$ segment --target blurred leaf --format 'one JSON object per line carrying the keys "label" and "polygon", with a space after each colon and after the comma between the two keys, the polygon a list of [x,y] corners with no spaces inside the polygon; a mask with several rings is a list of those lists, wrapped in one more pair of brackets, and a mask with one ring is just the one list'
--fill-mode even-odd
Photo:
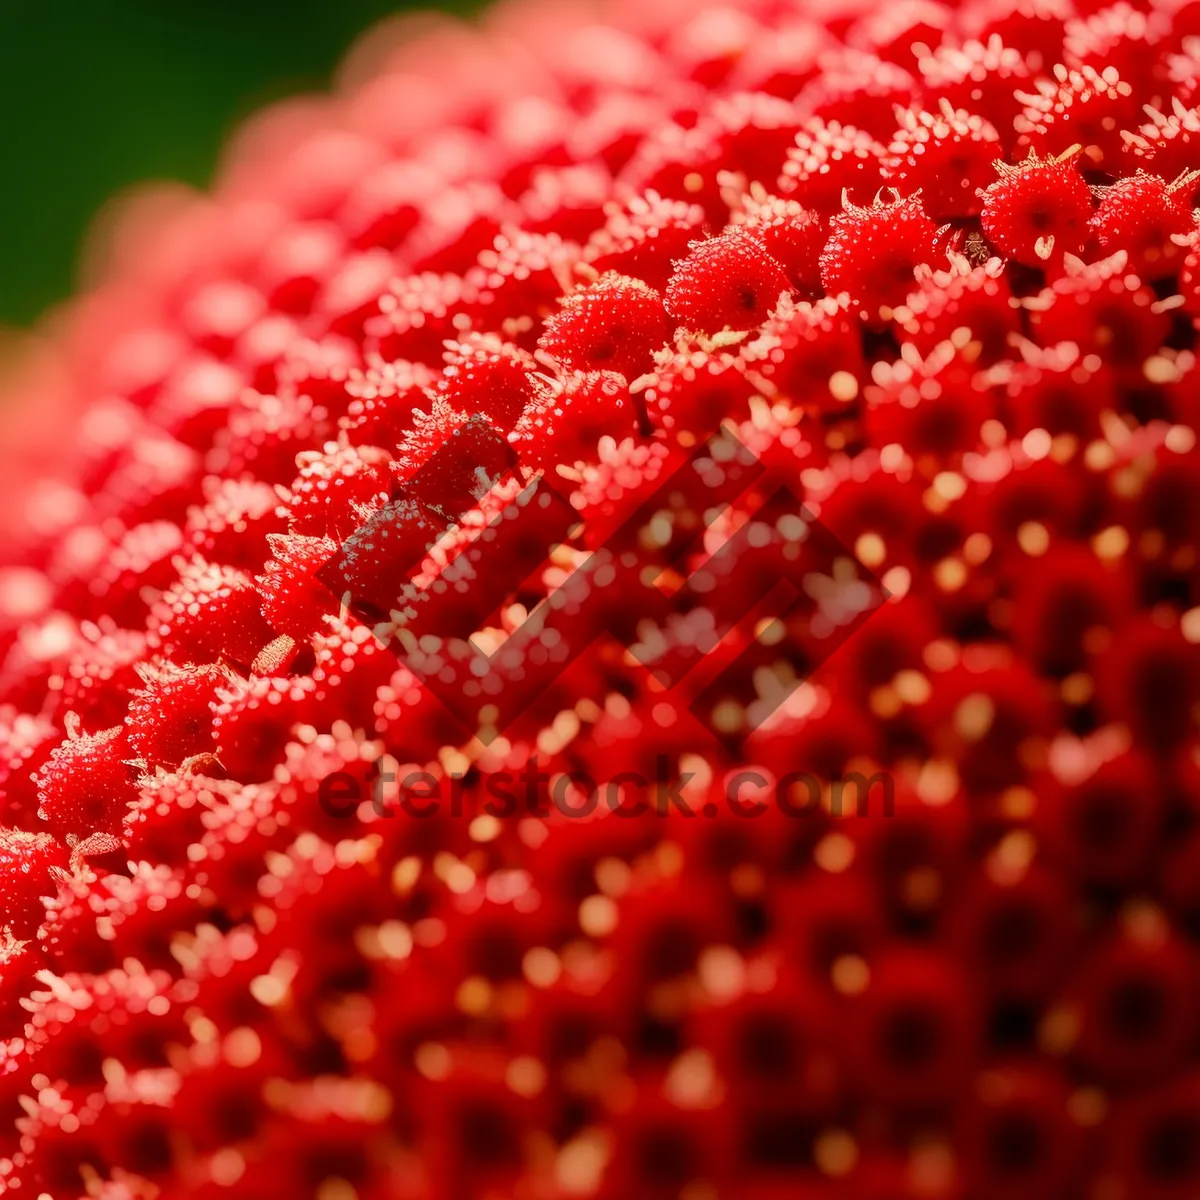
{"label": "blurred leaf", "polygon": [[[172,178],[199,185],[208,181],[220,147],[239,118],[274,98],[322,86],[354,38],[378,19],[398,11],[432,6],[397,0],[7,0],[0,4],[0,324],[24,324],[72,291],[80,239],[94,213],[116,191],[142,179]],[[449,0],[438,6],[461,12],[474,7],[470,0]]]}

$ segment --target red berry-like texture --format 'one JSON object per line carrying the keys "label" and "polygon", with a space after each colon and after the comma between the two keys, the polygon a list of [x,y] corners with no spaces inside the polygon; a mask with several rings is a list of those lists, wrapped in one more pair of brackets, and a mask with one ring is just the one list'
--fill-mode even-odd
{"label": "red berry-like texture", "polygon": [[150,196],[115,222],[95,287],[66,308],[4,376],[0,418],[0,1195],[35,1200],[833,1200],[1182,1200],[1200,1195],[1200,227],[1200,16],[1180,0],[965,1],[601,0],[584,5],[504,0],[472,24],[391,22],[351,54],[334,94],[272,107],[236,135],[210,194]]}
{"label": "red berry-like texture", "polygon": [[916,288],[915,268],[937,260],[938,229],[924,211],[919,195],[914,194],[906,199],[893,189],[890,201],[878,194],[871,206],[862,207],[844,201],[844,211],[831,219],[831,235],[821,255],[822,279],[828,294],[846,296],[864,311],[878,309],[881,305],[898,303]]}
{"label": "red berry-like texture", "polygon": [[1028,157],[1015,164],[997,162],[999,178],[983,191],[982,225],[985,236],[1000,253],[1023,265],[1038,265],[1043,262],[1060,262],[1065,253],[1077,254],[1084,247],[1094,203],[1086,183],[1076,164],[1077,144],[1058,158],[1040,159],[1032,149]]}

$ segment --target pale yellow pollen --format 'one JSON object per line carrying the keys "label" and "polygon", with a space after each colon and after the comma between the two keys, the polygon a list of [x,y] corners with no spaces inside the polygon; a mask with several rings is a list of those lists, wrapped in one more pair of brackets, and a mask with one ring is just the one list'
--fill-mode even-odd
{"label": "pale yellow pollen", "polygon": [[696,1048],[687,1051],[678,1057],[669,1070],[664,1086],[664,1094],[680,1108],[691,1109],[709,1106],[714,1099],[719,1083],[713,1058],[707,1050]]}
{"label": "pale yellow pollen", "polygon": [[1134,900],[1124,906],[1120,914],[1121,925],[1132,940],[1144,947],[1153,948],[1162,946],[1169,938],[1169,925],[1165,913],[1158,905],[1148,900]]}
{"label": "pale yellow pollen", "polygon": [[940,561],[934,569],[934,578],[939,588],[946,592],[954,592],[960,590],[967,581],[967,570],[965,564],[959,558],[949,557]]}
{"label": "pale yellow pollen", "polygon": [[581,929],[590,937],[598,938],[606,936],[616,929],[618,921],[618,910],[616,905],[608,896],[596,894],[585,898],[581,903],[579,909],[579,921]]}
{"label": "pale yellow pollen", "polygon": [[820,1171],[831,1178],[840,1178],[850,1173],[858,1162],[859,1153],[857,1144],[851,1135],[843,1130],[829,1130],[821,1133],[816,1140],[813,1149],[815,1162]]}
{"label": "pale yellow pollen", "polygon": [[527,951],[522,960],[522,968],[525,977],[532,986],[544,988],[552,986],[561,975],[562,965],[558,956],[551,950],[545,947],[535,947]]}
{"label": "pale yellow pollen", "polygon": [[1052,446],[1052,439],[1048,431],[1042,428],[1036,428],[1027,433],[1022,440],[1022,450],[1032,461],[1038,461],[1048,456]]}
{"label": "pale yellow pollen", "polygon": [[1063,1005],[1052,1009],[1045,1015],[1038,1029],[1038,1041],[1045,1052],[1056,1055],[1066,1054],[1074,1047],[1080,1032],[1081,1022],[1079,1013],[1071,1007]]}
{"label": "pale yellow pollen", "polygon": [[238,1182],[244,1173],[246,1165],[243,1155],[234,1147],[224,1147],[216,1152],[208,1162],[208,1170],[214,1182],[220,1187],[231,1187]]}
{"label": "pale yellow pollen", "polygon": [[682,847],[677,842],[669,841],[662,843],[657,849],[654,856],[656,866],[658,871],[664,878],[668,878],[679,875],[683,868],[685,859]]}
{"label": "pale yellow pollen", "polygon": [[731,947],[715,946],[707,949],[700,955],[697,965],[699,979],[707,992],[716,999],[729,1000],[736,998],[745,988],[745,964],[740,954]]}
{"label": "pale yellow pollen", "polygon": [[609,1155],[609,1151],[605,1141],[598,1133],[587,1133],[568,1142],[559,1152],[554,1167],[555,1184],[565,1193],[572,1196],[586,1196],[592,1194],[599,1186]]}
{"label": "pale yellow pollen", "polygon": [[844,403],[848,403],[857,397],[859,389],[856,377],[848,371],[840,370],[833,373],[830,377],[828,386],[830,393],[834,399]]}
{"label": "pale yellow pollen", "polygon": [[1098,440],[1090,443],[1085,451],[1084,460],[1088,469],[1097,472],[1105,471],[1112,465],[1116,458],[1115,450],[1107,441]]}
{"label": "pale yellow pollen", "polygon": [[1055,436],[1052,443],[1051,456],[1056,463],[1064,465],[1072,460],[1078,450],[1078,439],[1074,434],[1063,433]]}
{"label": "pale yellow pollen", "polygon": [[893,599],[901,599],[907,594],[911,585],[911,573],[906,567],[896,566],[889,569],[882,577],[881,581],[884,587]]}
{"label": "pale yellow pollen", "polygon": [[721,701],[712,711],[712,722],[718,732],[728,734],[734,734],[744,726],[745,714],[741,705],[731,700]]}
{"label": "pale yellow pollen", "polygon": [[730,885],[734,893],[744,899],[752,899],[762,894],[766,884],[766,880],[763,871],[757,865],[750,863],[741,863],[730,872]]}
{"label": "pale yellow pollen", "polygon": [[930,759],[923,764],[916,783],[916,791],[922,802],[931,807],[940,807],[950,802],[958,793],[960,782],[956,765],[952,760],[942,759]]}
{"label": "pale yellow pollen", "polygon": [[456,862],[446,870],[443,879],[448,889],[456,895],[463,895],[470,891],[475,886],[476,878],[474,871],[463,862]]}
{"label": "pale yellow pollen", "polygon": [[261,1055],[262,1047],[258,1034],[250,1027],[239,1027],[228,1034],[224,1041],[224,1054],[227,1061],[236,1068],[246,1068],[254,1064]]}
{"label": "pale yellow pollen", "polygon": [[469,835],[474,842],[485,843],[495,840],[503,829],[499,819],[492,815],[484,813],[474,818],[468,828]]}
{"label": "pale yellow pollen", "polygon": [[944,1195],[952,1184],[955,1172],[955,1160],[953,1150],[947,1141],[940,1139],[932,1139],[918,1145],[913,1151],[909,1166],[909,1171],[912,1188],[917,1195],[931,1198]]}
{"label": "pale yellow pollen", "polygon": [[869,532],[860,535],[855,542],[854,550],[856,556],[864,566],[871,568],[879,567],[885,560],[887,555],[886,544],[878,534],[873,532]]}
{"label": "pale yellow pollen", "polygon": [[323,1181],[316,1190],[316,1200],[358,1200],[358,1193],[351,1183],[344,1179],[336,1177],[330,1177]]}
{"label": "pale yellow pollen", "polygon": [[1186,641],[1192,644],[1200,643],[1200,606],[1189,610],[1183,614],[1180,625],[1182,634]]}
{"label": "pale yellow pollen", "polygon": [[813,854],[814,860],[820,868],[832,874],[838,874],[847,869],[853,862],[855,855],[854,843],[846,836],[837,832],[828,834],[814,847]]}
{"label": "pale yellow pollen", "polygon": [[1183,376],[1177,364],[1169,358],[1162,355],[1153,355],[1146,359],[1143,365],[1143,375],[1151,383],[1161,385],[1179,381]]}
{"label": "pale yellow pollen", "polygon": [[426,1042],[418,1046],[414,1055],[414,1063],[419,1073],[431,1081],[440,1081],[449,1075],[452,1063],[450,1052],[443,1044],[434,1042]]}
{"label": "pale yellow pollen", "polygon": [[760,619],[755,625],[755,638],[759,644],[766,646],[773,646],[779,644],[784,638],[786,634],[786,628],[783,622],[774,617]]}
{"label": "pale yellow pollen", "polygon": [[955,472],[943,471],[934,478],[933,487],[942,498],[947,501],[955,501],[959,499],[966,493],[967,485],[966,480],[962,475]]}
{"label": "pale yellow pollen", "polygon": [[882,686],[874,689],[870,693],[868,701],[870,709],[873,715],[881,720],[888,720],[893,718],[902,710],[903,704],[901,698],[895,689],[889,686]]}
{"label": "pale yellow pollen", "polygon": [[958,735],[968,742],[976,742],[985,737],[991,728],[995,717],[995,705],[991,698],[984,693],[973,693],[959,703],[954,716],[954,726]]}
{"label": "pale yellow pollen", "polygon": [[938,639],[931,642],[925,647],[922,657],[929,669],[936,672],[942,672],[953,669],[959,660],[959,652],[957,646],[951,641],[944,639]]}
{"label": "pale yellow pollen", "polygon": [[870,971],[866,962],[858,955],[842,955],[833,962],[830,973],[832,984],[839,993],[849,996],[860,995],[867,987],[870,980]]}
{"label": "pale yellow pollen", "polygon": [[963,546],[963,558],[969,565],[977,566],[985,562],[992,553],[993,545],[991,540],[985,533],[974,533],[967,538]]}
{"label": "pale yellow pollen", "polygon": [[1033,815],[1037,805],[1036,796],[1030,788],[1015,786],[1008,789],[1001,795],[999,804],[1001,815],[1011,820],[1024,820]]}
{"label": "pale yellow pollen", "polygon": [[423,864],[418,856],[409,856],[398,861],[392,871],[392,888],[397,894],[404,895],[411,891],[419,879]]}
{"label": "pale yellow pollen", "polygon": [[1107,560],[1115,560],[1121,558],[1129,548],[1129,536],[1124,527],[1114,525],[1105,529],[1093,537],[1092,545],[1098,557]]}
{"label": "pale yellow pollen", "polygon": [[1180,454],[1190,453],[1196,443],[1196,433],[1191,427],[1183,425],[1175,425],[1168,430],[1164,438],[1164,446],[1173,453]]}
{"label": "pale yellow pollen", "polygon": [[982,423],[980,430],[981,439],[985,445],[994,449],[1004,445],[1008,438],[1008,434],[1003,424],[995,418],[989,418]]}
{"label": "pale yellow pollen", "polygon": [[490,983],[481,976],[471,976],[461,982],[456,993],[456,1003],[458,1008],[469,1015],[478,1016],[486,1013],[492,1002],[493,990]]}
{"label": "pale yellow pollen", "polygon": [[986,864],[987,873],[997,884],[1010,885],[1017,882],[1024,876],[1035,856],[1037,848],[1035,838],[1026,830],[1016,830],[1006,835],[988,857]]}
{"label": "pale yellow pollen", "polygon": [[601,892],[610,897],[619,897],[627,891],[632,881],[633,873],[628,864],[621,859],[613,858],[604,858],[597,863],[594,872],[596,883]]}
{"label": "pale yellow pollen", "polygon": [[256,1001],[266,1007],[273,1007],[282,1003],[288,994],[288,986],[286,982],[276,976],[268,974],[255,977],[251,982],[249,991]]}
{"label": "pale yellow pollen", "polygon": [[1049,532],[1044,525],[1039,522],[1025,522],[1018,528],[1017,537],[1018,544],[1025,553],[1032,557],[1039,557],[1045,554],[1049,548],[1050,542]]}
{"label": "pale yellow pollen", "polygon": [[399,960],[407,958],[412,953],[413,943],[412,933],[407,925],[400,921],[391,919],[380,925],[377,931],[378,944],[384,955],[389,958]]}
{"label": "pale yellow pollen", "polygon": [[521,1097],[530,1098],[537,1096],[544,1089],[547,1079],[546,1071],[541,1062],[531,1056],[523,1056],[515,1059],[509,1064],[505,1074],[505,1081],[509,1088]]}
{"label": "pale yellow pollen", "polygon": [[899,698],[906,704],[912,706],[918,706],[927,702],[932,694],[932,689],[928,679],[919,671],[909,669],[898,672],[892,682],[892,686]]}

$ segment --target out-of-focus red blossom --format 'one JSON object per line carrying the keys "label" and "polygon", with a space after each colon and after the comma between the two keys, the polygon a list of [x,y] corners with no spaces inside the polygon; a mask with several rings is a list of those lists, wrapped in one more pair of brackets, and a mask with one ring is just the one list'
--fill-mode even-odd
{"label": "out-of-focus red blossom", "polygon": [[[1180,1200],[1200,1194],[1200,730],[1200,232],[1200,9],[1174,0],[877,4],[872,0],[603,0],[593,8],[516,0],[467,25],[391,25],[352,54],[337,94],[274,107],[237,136],[212,194],[150,193],[113,225],[97,279],[6,380],[0,498],[0,1194],[67,1200],[601,1198],[645,1200]],[[384,620],[454,678],[467,634],[519,646],[524,615],[550,595],[572,612],[572,575],[724,420],[891,594],[847,648],[830,658],[816,624],[781,620],[729,639],[758,654],[758,690],[780,669],[812,676],[789,703],[731,752],[630,655],[598,640],[485,749],[375,634]],[[491,772],[654,773],[660,761],[707,816],[637,812],[653,785],[626,785],[620,813],[492,815]],[[778,524],[705,601],[639,647],[662,664],[708,648],[734,593],[767,587],[798,547]],[[463,776],[452,808],[425,819],[370,801],[381,768]],[[804,784],[800,771],[821,779],[890,774],[895,812]],[[322,780],[341,771],[364,789],[342,819],[317,800]],[[595,631],[645,637],[623,589]],[[749,491],[710,529],[710,552],[764,499]],[[686,512],[657,514],[642,552],[687,534]]]}

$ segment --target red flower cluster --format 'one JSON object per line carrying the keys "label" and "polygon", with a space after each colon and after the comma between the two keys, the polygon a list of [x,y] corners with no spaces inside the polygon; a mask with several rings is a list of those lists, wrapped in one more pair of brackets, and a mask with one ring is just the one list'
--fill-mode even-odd
{"label": "red flower cluster", "polygon": [[[272,110],[242,133],[212,197],[152,196],[112,233],[107,274],[16,384],[6,414],[0,648],[0,1192],[36,1198],[525,1198],[973,1200],[1180,1200],[1200,1194],[1200,374],[1195,353],[1200,314],[1200,7],[1177,0],[913,3],[611,0],[602,18],[568,5],[501,7],[475,31],[448,26],[366,44],[337,97]],[[787,679],[778,661],[830,633],[766,618],[740,637],[762,650],[753,694],[720,715],[761,777],[891,773],[895,814],[787,813],[496,819],[477,780],[490,768],[633,772],[661,756],[717,794],[729,769],[715,741],[633,655],[598,644],[485,747],[391,654],[364,607],[404,628],[493,606],[478,635],[501,646],[620,520],[723,421],[753,453],[786,463],[795,493],[892,593],[888,603],[766,721],[755,712]],[[321,781],[337,771],[366,780],[380,756],[465,783],[463,815],[336,820],[316,800]],[[521,546],[474,535],[544,477],[581,518],[511,596],[504,581]],[[668,650],[702,642],[711,612],[653,633]],[[786,560],[800,536],[783,518],[758,538]],[[754,515],[738,500],[722,520],[729,531]],[[326,586],[339,561],[352,602]]]}

